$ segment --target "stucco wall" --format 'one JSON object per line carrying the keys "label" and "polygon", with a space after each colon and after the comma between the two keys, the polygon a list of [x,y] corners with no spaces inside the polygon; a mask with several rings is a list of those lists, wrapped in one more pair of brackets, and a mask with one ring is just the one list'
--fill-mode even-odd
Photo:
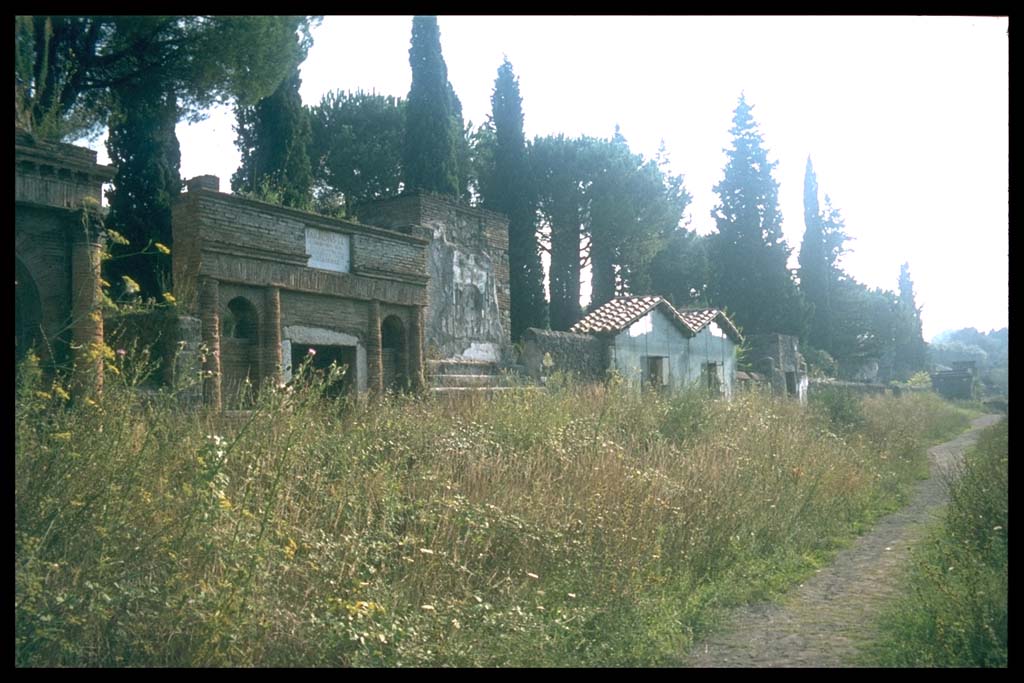
{"label": "stucco wall", "polygon": [[720,378],[723,396],[732,397],[735,381],[735,346],[714,323],[703,329],[694,337],[689,337],[659,309],[655,309],[625,330],[616,335],[609,350],[610,364],[628,383],[638,389],[642,386],[644,356],[661,356],[667,358],[665,370],[666,387],[671,391],[679,391],[690,387],[702,380],[703,367],[706,362],[721,363]]}
{"label": "stucco wall", "polygon": [[507,218],[500,214],[467,206],[433,195],[411,195],[375,202],[359,207],[358,214],[361,222],[395,230],[422,231],[431,236],[427,260],[428,282],[425,336],[429,357],[436,359],[459,359],[501,361],[509,357],[511,349],[509,315],[510,305]]}

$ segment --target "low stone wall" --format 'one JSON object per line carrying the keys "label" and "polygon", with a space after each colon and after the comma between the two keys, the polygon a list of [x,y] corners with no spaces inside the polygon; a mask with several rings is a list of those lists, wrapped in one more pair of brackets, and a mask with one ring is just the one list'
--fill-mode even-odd
{"label": "low stone wall", "polygon": [[147,353],[156,366],[155,370],[145,383],[148,388],[167,387],[177,391],[179,400],[189,405],[199,405],[202,401],[202,385],[200,381],[200,322],[198,318],[166,310],[149,311],[115,314],[107,317],[104,324],[107,331],[106,344],[114,350],[122,349],[133,354]]}
{"label": "low stone wall", "polygon": [[847,381],[833,380],[811,379],[808,385],[808,393],[811,398],[823,391],[834,389],[844,390],[862,395],[882,395],[886,394],[889,387],[883,384],[865,383]]}
{"label": "low stone wall", "polygon": [[522,339],[523,345],[520,362],[526,369],[527,374],[535,379],[543,379],[555,372],[559,371],[571,374],[582,380],[600,380],[605,377],[607,369],[607,342],[595,336],[530,328],[524,332]]}

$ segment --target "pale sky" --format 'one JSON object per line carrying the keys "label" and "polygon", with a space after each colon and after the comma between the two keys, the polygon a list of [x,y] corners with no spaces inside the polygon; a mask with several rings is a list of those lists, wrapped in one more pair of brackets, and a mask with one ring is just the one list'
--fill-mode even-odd
{"label": "pale sky", "polygon": [[[848,273],[870,286],[896,290],[901,262],[909,261],[927,341],[942,330],[973,326],[983,331],[1008,325],[1008,18],[985,17],[504,17],[440,16],[441,44],[450,80],[463,105],[464,117],[477,126],[487,118],[497,68],[506,54],[520,80],[527,138],[551,134],[611,136],[617,123],[633,149],[651,158],[663,138],[676,173],[682,173],[693,200],[687,214],[690,226],[705,235],[715,227],[709,212],[718,200],[712,189],[722,178],[733,110],[744,91],[776,168],[784,232],[795,256],[803,234],[803,178],[807,156],[812,158],[822,194],[829,194],[855,240],[843,264]],[[301,69],[303,102],[312,106],[328,91],[362,89],[405,98],[412,80],[408,59],[412,18],[403,16],[326,17],[314,34],[314,45]],[[183,178],[209,173],[219,176],[225,192],[238,162],[230,112],[222,107],[201,124],[178,124]]]}

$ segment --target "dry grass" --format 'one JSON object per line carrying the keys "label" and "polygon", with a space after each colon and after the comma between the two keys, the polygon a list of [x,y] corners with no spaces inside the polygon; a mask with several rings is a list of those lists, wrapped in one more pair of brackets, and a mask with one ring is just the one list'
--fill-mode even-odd
{"label": "dry grass", "polygon": [[264,392],[248,422],[227,424],[208,414],[182,411],[169,399],[142,401],[129,388],[112,381],[99,405],[71,407],[23,374],[16,411],[16,663],[20,665],[164,665],[319,666],[346,665],[647,665],[659,663],[709,626],[718,607],[768,595],[809,571],[855,527],[897,504],[904,487],[921,471],[926,439],[963,425],[955,411],[929,396],[867,400],[857,430],[845,430],[816,411],[751,395],[724,404],[688,394],[669,399],[602,387],[522,388],[493,398],[456,401],[399,397],[362,405],[324,399],[315,381],[288,392]]}

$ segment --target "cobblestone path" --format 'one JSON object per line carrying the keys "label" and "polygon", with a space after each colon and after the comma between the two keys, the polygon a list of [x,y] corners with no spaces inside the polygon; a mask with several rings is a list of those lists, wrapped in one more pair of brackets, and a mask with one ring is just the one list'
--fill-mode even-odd
{"label": "cobblestone path", "polygon": [[908,559],[910,546],[921,538],[924,524],[948,499],[942,475],[978,437],[978,431],[997,422],[1003,416],[985,415],[972,421],[972,429],[953,440],[929,449],[930,478],[917,483],[910,502],[906,507],[879,520],[871,531],[858,538],[850,547],[838,553],[830,566],[824,568],[777,604],[758,604],[736,609],[723,631],[695,645],[683,662],[684,667],[850,667],[858,646],[874,638],[873,625],[886,600],[896,592],[900,566]]}

